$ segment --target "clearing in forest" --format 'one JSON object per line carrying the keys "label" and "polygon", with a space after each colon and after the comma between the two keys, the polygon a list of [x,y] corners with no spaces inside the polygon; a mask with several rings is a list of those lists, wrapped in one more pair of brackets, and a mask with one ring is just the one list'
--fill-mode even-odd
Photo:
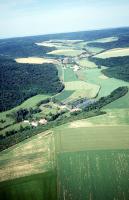
{"label": "clearing in forest", "polygon": [[104,52],[96,55],[95,57],[104,59],[107,58],[114,57],[129,56],[129,48],[114,48],[116,49],[112,49]]}
{"label": "clearing in forest", "polygon": [[53,55],[59,55],[68,56],[72,57],[80,55],[80,54],[84,52],[82,50],[70,49],[61,49],[59,50],[55,50],[48,53],[46,54]]}
{"label": "clearing in forest", "polygon": [[27,64],[25,63],[32,64],[40,64],[49,63],[58,64],[58,61],[54,59],[41,58],[37,57],[30,57],[26,58],[18,58],[14,60],[18,63],[24,63]]}

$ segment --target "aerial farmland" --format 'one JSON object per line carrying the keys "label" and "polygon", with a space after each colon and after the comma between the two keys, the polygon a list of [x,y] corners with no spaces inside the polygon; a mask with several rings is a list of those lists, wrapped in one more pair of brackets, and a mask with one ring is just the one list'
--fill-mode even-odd
{"label": "aerial farmland", "polygon": [[[126,46],[127,42],[125,30],[120,30],[112,35],[112,31],[107,30],[106,35],[102,32],[98,37],[98,33],[92,37],[86,38],[80,33],[79,37],[70,34],[53,36],[40,36],[31,39],[35,48],[39,48],[39,52],[31,55],[23,53],[15,56],[10,53],[10,57],[7,57],[7,52],[5,52],[5,57],[0,56],[1,67],[3,71],[2,83],[4,89],[5,78],[8,74],[8,79],[11,83],[6,85],[8,91],[1,101],[0,126],[0,197],[4,200],[42,200],[124,200],[128,200],[129,194],[129,121],[129,87],[128,64],[129,48]],[[126,41],[123,45],[118,44],[119,40]],[[116,67],[119,78],[116,79]],[[21,41],[27,45],[23,37]],[[30,51],[34,48],[26,46]],[[5,43],[0,43],[0,45],[9,45]],[[12,106],[10,99],[15,103]],[[15,90],[15,95],[10,92]],[[124,64],[118,66],[119,62]],[[22,90],[22,94],[17,93]],[[2,104],[6,97],[6,102]],[[26,85],[22,84],[26,81]]]}

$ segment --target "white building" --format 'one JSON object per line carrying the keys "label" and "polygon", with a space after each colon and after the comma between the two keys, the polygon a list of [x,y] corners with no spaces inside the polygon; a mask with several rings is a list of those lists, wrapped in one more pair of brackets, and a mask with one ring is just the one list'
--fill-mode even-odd
{"label": "white building", "polygon": [[41,119],[40,118],[39,123],[43,125],[47,124],[47,120],[45,119]]}
{"label": "white building", "polygon": [[38,126],[38,122],[32,121],[31,124],[32,126],[37,127]]}

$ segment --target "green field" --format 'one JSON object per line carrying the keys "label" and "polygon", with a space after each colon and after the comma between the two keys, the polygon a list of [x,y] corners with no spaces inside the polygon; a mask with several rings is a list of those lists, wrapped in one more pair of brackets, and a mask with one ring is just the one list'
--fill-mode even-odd
{"label": "green field", "polygon": [[73,69],[69,67],[72,65],[67,65],[67,68],[65,69],[63,69],[63,81],[66,82],[73,81],[77,81],[78,79],[76,75],[76,73],[74,73]]}
{"label": "green field", "polygon": [[49,199],[56,200],[56,183],[55,160],[55,149],[54,138],[52,132],[48,132],[44,133],[41,133],[14,146],[0,153],[0,164],[1,162],[0,171],[0,197],[4,200],[26,199],[29,200],[38,199],[36,200],[45,199],[43,200]]}
{"label": "green field", "polygon": [[56,172],[52,171],[53,172],[47,172],[45,173],[28,176],[21,178],[7,181],[0,183],[0,196],[1,200],[57,200],[57,191],[56,176]]}
{"label": "green field", "polygon": [[67,65],[67,68],[65,69],[63,69],[63,78],[65,86],[65,88],[63,92],[62,92],[58,95],[56,95],[57,99],[65,100],[67,102],[75,100],[79,98],[83,98],[87,97],[88,98],[92,98],[96,97],[99,92],[100,86],[98,85],[93,84],[85,82],[86,81],[81,81],[81,79],[78,74],[75,73],[72,68],[69,67],[72,65]]}
{"label": "green field", "polygon": [[[129,194],[129,175],[128,171],[129,167],[129,91],[126,95],[102,108],[107,113],[94,117],[75,121],[53,128],[49,131],[36,135],[7,149],[0,153],[0,196],[2,200],[58,200],[128,200]],[[99,70],[96,64],[88,60],[88,58],[82,58],[79,62],[81,69],[75,72],[72,68],[73,64],[63,65],[60,60],[57,66],[59,78],[64,82],[65,89],[52,97],[66,104],[81,98],[94,98],[98,99],[109,94],[118,87],[125,86],[129,87],[129,83],[117,79],[104,76],[101,70],[106,68],[102,66]],[[54,47],[58,49],[48,53],[50,57],[54,55],[74,57],[77,56],[83,52],[82,48],[86,48],[91,52],[96,54],[104,49],[93,47],[89,47],[87,43],[94,42],[104,43],[118,41],[118,37],[109,37],[92,41],[72,40],[57,40],[47,41],[37,44],[41,46]],[[27,126],[23,122],[13,125],[14,120],[6,115],[21,108],[35,108],[38,103],[44,99],[52,96],[49,95],[37,95],[27,100],[19,106],[0,114],[0,118],[7,121],[0,124],[0,128],[10,125],[9,127],[1,131],[2,134],[13,129],[20,129],[20,125]],[[43,118],[50,114],[55,114],[62,109],[58,104],[50,102],[45,105],[40,105],[41,112],[34,115],[33,118]],[[99,54],[95,57],[109,58],[107,57],[129,55],[129,48],[109,50]],[[66,112],[63,116],[70,116],[70,112]]]}
{"label": "green field", "polygon": [[73,152],[58,154],[58,160],[57,158],[58,166],[58,189],[59,193],[58,195],[60,200],[64,199],[71,200],[84,200],[88,199],[93,200],[111,200],[115,199],[120,200],[128,200],[129,194],[129,187],[128,189],[129,181],[129,175],[128,171],[129,167],[129,150],[121,151],[123,150],[105,150],[101,151],[93,151]]}
{"label": "green field", "polygon": [[128,200],[129,192],[128,186],[129,184],[129,176],[128,172],[129,164],[129,129],[127,125],[119,126],[106,126],[95,125],[88,122],[80,120],[81,121],[72,122],[66,125],[61,126],[55,129],[55,135],[57,158],[57,165],[58,197],[60,200],[64,199],[71,200],[99,199],[116,199],[120,200],[123,199]]}
{"label": "green field", "polygon": [[85,58],[84,58],[79,61],[79,65],[82,67],[89,68],[96,68],[98,66],[93,62],[92,62]]}
{"label": "green field", "polygon": [[103,126],[107,125],[111,126],[118,125],[129,125],[129,109],[124,109],[126,108],[120,109],[106,109],[106,108],[102,110],[106,111],[106,114],[101,116],[102,115],[98,116],[85,120],[82,121],[82,126],[84,126],[84,121],[87,125],[87,123],[91,123],[93,126],[98,125],[105,125]]}
{"label": "green field", "polygon": [[60,101],[63,101],[70,97],[73,93],[75,91],[69,90],[63,90],[62,92],[55,96],[56,99]]}
{"label": "green field", "polygon": [[129,107],[129,91],[127,94],[119,99],[118,99],[115,101],[111,103],[104,107],[104,108],[111,109],[115,109],[113,108],[118,109],[124,109],[125,107],[126,111]]}
{"label": "green field", "polygon": [[67,98],[67,101],[77,100],[76,99],[87,97],[85,98],[92,98],[96,97],[99,91],[100,87],[98,85],[92,84],[87,83],[83,81],[76,81],[72,82],[72,81],[70,82],[66,82],[65,85],[65,90],[72,91],[76,91],[72,93],[74,94],[71,94],[71,96]]}
{"label": "green field", "polygon": [[119,87],[124,86],[129,86],[129,83],[118,79],[112,78],[103,78],[103,73],[102,75],[101,70],[105,68],[106,67],[102,67],[102,69],[94,68],[96,69],[88,69],[86,70],[82,69],[81,72],[83,74],[83,78],[84,78],[86,82],[98,85],[100,85],[101,88],[99,94],[98,93],[98,98],[100,98],[100,97],[109,95],[112,91]]}
{"label": "green field", "polygon": [[75,121],[76,122],[71,122],[71,123],[64,126],[57,127],[55,130],[56,136],[55,134],[56,147],[56,151],[60,153],[67,152],[72,152],[90,150],[95,150],[106,149],[104,150],[111,149],[129,149],[129,125],[125,125],[117,126],[119,125],[113,126],[94,126],[94,124],[90,124],[85,122],[81,123],[80,124]]}

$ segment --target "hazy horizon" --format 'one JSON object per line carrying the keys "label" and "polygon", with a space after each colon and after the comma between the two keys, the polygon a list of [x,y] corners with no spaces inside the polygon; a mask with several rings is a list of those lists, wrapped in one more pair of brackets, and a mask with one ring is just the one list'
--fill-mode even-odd
{"label": "hazy horizon", "polygon": [[114,28],[125,27],[129,27],[129,21],[128,23],[129,15],[129,0],[115,0],[113,1],[109,0],[108,2],[105,0],[82,0],[78,1],[74,0],[66,0],[61,2],[58,0],[52,1],[54,0],[48,0],[45,2],[41,0],[23,0],[20,2],[17,0],[5,0],[0,3],[0,38],[20,37],[25,36],[30,36],[51,34],[71,32],[84,31],[105,29]]}

